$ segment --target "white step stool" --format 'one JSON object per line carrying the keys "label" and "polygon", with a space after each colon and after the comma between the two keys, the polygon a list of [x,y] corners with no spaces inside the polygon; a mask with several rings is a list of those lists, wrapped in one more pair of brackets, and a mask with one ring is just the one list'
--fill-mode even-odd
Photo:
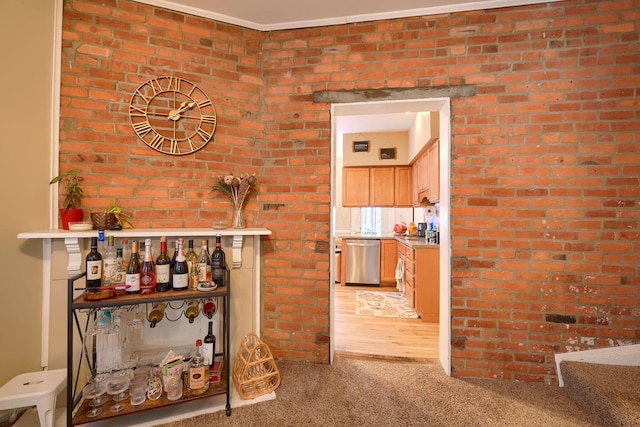
{"label": "white step stool", "polygon": [[67,376],[66,369],[58,369],[21,374],[16,376],[0,388],[0,410],[19,408],[37,405],[38,414],[41,427],[53,427],[57,395],[65,388]]}

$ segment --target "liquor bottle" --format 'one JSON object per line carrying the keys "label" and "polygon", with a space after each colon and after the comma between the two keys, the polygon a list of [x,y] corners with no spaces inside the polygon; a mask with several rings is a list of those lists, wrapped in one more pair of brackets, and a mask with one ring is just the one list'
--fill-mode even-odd
{"label": "liquor bottle", "polygon": [[156,292],[156,282],[155,267],[151,252],[152,252],[151,243],[151,239],[145,239],[145,248],[144,257],[140,272],[140,294],[151,294]]}
{"label": "liquor bottle", "polygon": [[173,288],[173,278],[175,265],[178,252],[178,245],[179,241],[178,238],[175,242],[175,246],[173,255],[171,259],[170,266],[170,287]]}
{"label": "liquor bottle", "polygon": [[217,310],[216,304],[214,298],[208,298],[204,301],[203,306],[203,314],[207,316],[211,320],[215,314]]}
{"label": "liquor bottle", "polygon": [[156,288],[157,292],[164,292],[170,290],[170,268],[171,260],[167,254],[167,244],[166,237],[162,236],[160,239],[160,254],[156,260]]}
{"label": "liquor bottle", "polygon": [[126,272],[128,269],[129,264],[130,260],[130,252],[128,239],[122,239],[121,242],[121,246],[123,253],[123,259],[124,263],[123,265]]}
{"label": "liquor bottle", "polygon": [[215,248],[211,256],[212,279],[218,287],[222,287],[226,285],[225,254],[221,246],[221,236],[218,234],[216,238]]}
{"label": "liquor bottle", "polygon": [[209,254],[208,245],[208,240],[202,240],[201,251],[197,262],[198,274],[198,285],[208,287],[211,285],[212,275],[211,259]]}
{"label": "liquor bottle", "polygon": [[201,352],[202,340],[198,339],[196,342],[196,350],[195,354],[190,361],[188,370],[187,391],[189,395],[194,396],[201,395],[207,391],[209,387],[209,366],[204,363],[202,354]]}
{"label": "liquor bottle", "polygon": [[111,285],[116,286],[124,286],[126,281],[126,271],[124,265],[123,252],[122,248],[116,248],[116,261],[114,271],[114,273],[111,278]]}
{"label": "liquor bottle", "polygon": [[189,273],[188,268],[183,251],[183,239],[179,238],[177,244],[177,253],[176,260],[174,268],[173,276],[172,285],[173,290],[179,291],[188,289],[188,279]]}
{"label": "liquor bottle", "polygon": [[88,288],[102,287],[102,256],[98,250],[98,237],[91,237],[91,249],[86,258],[86,283]]}
{"label": "liquor bottle", "polygon": [[103,258],[102,286],[107,286],[111,285],[113,279],[116,274],[117,263],[116,252],[114,244],[114,236],[108,236],[107,240],[107,244]]}
{"label": "liquor bottle", "polygon": [[215,353],[215,348],[216,338],[213,332],[213,322],[209,320],[208,325],[208,332],[203,340],[202,355],[204,359],[204,363],[210,366],[213,364]]}
{"label": "liquor bottle", "polygon": [[138,253],[138,241],[131,241],[131,255],[128,268],[126,274],[125,283],[128,287],[126,291],[128,293],[139,293],[140,289],[140,273],[141,265]]}
{"label": "liquor bottle", "polygon": [[198,280],[197,273],[197,268],[196,264],[198,258],[194,250],[194,243],[193,239],[188,239],[188,250],[185,254],[185,258],[187,262],[189,271],[189,288],[195,290],[197,289]]}
{"label": "liquor bottle", "polygon": [[185,317],[189,318],[189,323],[193,323],[196,317],[198,317],[199,313],[199,300],[191,300],[187,301],[187,306],[185,310]]}
{"label": "liquor bottle", "polygon": [[158,322],[159,322],[163,319],[166,306],[166,302],[157,302],[153,304],[153,305],[151,310],[148,315],[148,320],[150,323],[150,328],[154,328]]}

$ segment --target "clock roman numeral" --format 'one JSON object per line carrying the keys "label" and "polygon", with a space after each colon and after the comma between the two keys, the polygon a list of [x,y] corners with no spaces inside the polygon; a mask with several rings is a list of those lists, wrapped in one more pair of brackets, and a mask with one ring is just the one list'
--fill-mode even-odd
{"label": "clock roman numeral", "polygon": [[138,135],[142,136],[146,134],[150,131],[152,130],[150,123],[147,121],[143,121],[137,123],[131,124],[134,129],[134,130]]}
{"label": "clock roman numeral", "polygon": [[179,91],[180,89],[181,84],[182,80],[181,78],[173,77],[169,77],[168,79],[167,90],[170,91]]}
{"label": "clock roman numeral", "polygon": [[137,117],[146,117],[145,111],[142,109],[132,105],[131,104],[129,110],[130,116]]}
{"label": "clock roman numeral", "polygon": [[197,104],[200,109],[201,107],[201,109],[205,107],[213,105],[210,99],[206,99],[206,100],[201,101]]}
{"label": "clock roman numeral", "polygon": [[134,96],[139,96],[148,104],[150,100],[149,98],[145,97],[145,95],[138,89],[137,89],[134,94]]}
{"label": "clock roman numeral", "polygon": [[165,138],[162,136],[156,133],[154,137],[152,139],[148,144],[151,148],[153,148],[157,150],[161,150],[161,149],[164,144]]}
{"label": "clock roman numeral", "polygon": [[151,79],[150,81],[149,79],[149,84],[152,90],[153,90],[154,96],[158,94],[159,93],[164,91],[162,84],[159,79]]}
{"label": "clock roman numeral", "polygon": [[198,135],[205,141],[207,141],[211,138],[212,134],[209,133],[204,130],[200,127],[197,130]]}
{"label": "clock roman numeral", "polygon": [[171,140],[170,153],[173,154],[180,154],[180,150],[179,148],[178,141],[174,139]]}
{"label": "clock roman numeral", "polygon": [[216,116],[210,115],[202,115],[201,117],[202,123],[206,123],[215,125],[216,123]]}

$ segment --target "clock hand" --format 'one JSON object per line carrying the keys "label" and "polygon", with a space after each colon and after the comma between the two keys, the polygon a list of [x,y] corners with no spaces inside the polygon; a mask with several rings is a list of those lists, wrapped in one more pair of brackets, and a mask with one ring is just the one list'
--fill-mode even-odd
{"label": "clock hand", "polygon": [[180,119],[180,113],[181,113],[189,109],[191,109],[197,104],[194,102],[187,103],[187,101],[183,101],[180,105],[180,107],[178,110],[174,110],[169,113],[168,119],[176,121]]}

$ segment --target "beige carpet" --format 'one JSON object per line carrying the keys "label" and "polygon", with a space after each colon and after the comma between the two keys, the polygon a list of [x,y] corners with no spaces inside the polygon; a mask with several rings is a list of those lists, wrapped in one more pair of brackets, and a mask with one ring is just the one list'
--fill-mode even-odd
{"label": "beige carpet", "polygon": [[354,359],[338,357],[333,365],[302,364],[286,362],[278,362],[282,380],[275,400],[232,409],[230,418],[222,412],[204,415],[181,421],[162,425],[168,427],[235,426],[448,426],[545,426],[604,426],[571,399],[565,389],[551,385],[484,380],[459,379],[447,377],[437,365]]}
{"label": "beige carpet", "polygon": [[398,292],[356,291],[356,315],[364,316],[383,317],[408,318],[418,318],[418,315],[414,309],[410,307],[407,300],[402,293]]}

